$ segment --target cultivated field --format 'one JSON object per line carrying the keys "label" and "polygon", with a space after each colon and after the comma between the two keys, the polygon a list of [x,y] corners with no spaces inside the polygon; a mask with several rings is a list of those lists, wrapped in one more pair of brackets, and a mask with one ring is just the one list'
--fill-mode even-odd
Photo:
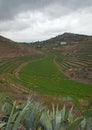
{"label": "cultivated field", "polygon": [[[8,96],[12,95],[13,98],[15,94],[15,96],[16,98],[21,97],[21,96],[20,92],[21,90],[20,86],[18,90],[18,86],[17,89],[16,91],[16,85],[15,87],[10,85],[15,83],[14,82],[12,79],[15,75],[18,76],[18,72],[21,68],[21,65],[23,68],[23,65],[27,64],[27,63],[40,58],[44,56],[41,55],[37,55],[33,56],[23,56],[11,58],[0,58],[0,99],[6,95],[10,95]],[[17,90],[17,95],[16,93]]]}
{"label": "cultivated field", "polygon": [[[88,41],[83,41],[75,43],[71,43],[64,46],[60,45],[58,41],[51,44],[51,47],[50,44],[46,42],[46,46],[44,43],[39,46],[36,46],[40,44],[32,44],[32,47],[31,45],[11,43],[13,41],[6,40],[3,38],[1,38],[0,47],[0,91],[2,96],[7,92],[12,94],[13,96],[18,97],[19,95],[14,92],[14,89],[18,89],[16,90],[19,94],[21,92],[20,91],[24,93],[27,88],[31,90],[35,91],[41,95],[51,95],[52,97],[61,96],[66,97],[68,96],[80,98],[84,99],[89,97],[92,96],[92,45],[90,40]],[[9,86],[13,86],[12,88],[8,88]],[[12,54],[8,55],[10,51],[11,53]],[[5,52],[5,56],[4,54],[3,52]]]}
{"label": "cultivated field", "polygon": [[38,92],[42,94],[47,94],[55,96],[58,95],[75,97],[84,99],[92,95],[92,85],[90,85],[82,83],[72,80],[71,80],[61,72],[54,62],[55,56],[56,55],[48,53],[47,56],[42,59],[32,62],[31,62],[21,69],[20,74],[19,72],[19,76],[16,80],[16,78],[14,78],[14,81],[21,84],[26,87],[31,88],[33,90]]}
{"label": "cultivated field", "polygon": [[[90,43],[89,43],[85,42],[87,43],[80,43],[83,44],[81,49],[78,51],[74,53],[74,49],[73,48],[70,52],[66,51],[68,52],[64,54],[61,52],[57,53],[57,57],[56,60],[57,62],[60,66],[63,72],[71,78],[73,78],[80,81],[85,82],[92,84],[92,44]],[[76,49],[77,51],[77,48]]]}

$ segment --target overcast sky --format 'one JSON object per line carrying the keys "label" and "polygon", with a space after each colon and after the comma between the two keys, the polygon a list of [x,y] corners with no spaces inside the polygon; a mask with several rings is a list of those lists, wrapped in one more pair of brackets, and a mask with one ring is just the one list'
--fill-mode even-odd
{"label": "overcast sky", "polygon": [[78,33],[92,35],[92,0],[0,0],[0,35],[2,35],[16,41],[21,41],[30,42],[34,41],[43,40],[50,38],[63,33],[66,32]]}

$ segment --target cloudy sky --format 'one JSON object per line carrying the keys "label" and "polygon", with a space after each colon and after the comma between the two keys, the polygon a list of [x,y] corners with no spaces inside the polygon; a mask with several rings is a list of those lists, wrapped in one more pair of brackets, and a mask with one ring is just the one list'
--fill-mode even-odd
{"label": "cloudy sky", "polygon": [[44,40],[55,36],[62,33],[67,32],[78,33],[92,35],[92,0],[0,0],[0,35],[6,36],[7,37],[13,40],[18,41],[32,42],[33,41]]}

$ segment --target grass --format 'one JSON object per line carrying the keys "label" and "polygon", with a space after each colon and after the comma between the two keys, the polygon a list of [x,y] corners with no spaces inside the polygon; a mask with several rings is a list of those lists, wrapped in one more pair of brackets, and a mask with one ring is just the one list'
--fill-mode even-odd
{"label": "grass", "polygon": [[35,59],[42,57],[43,56],[38,56],[40,55],[36,56],[24,56],[16,57],[9,59],[4,59],[6,60],[2,59],[1,60],[3,64],[1,65],[0,66],[0,74],[7,73],[13,73],[14,72],[17,67],[18,69],[18,65],[19,67],[22,63],[34,60]]}
{"label": "grass", "polygon": [[31,89],[36,91],[42,94],[56,95],[67,96],[71,96],[79,98],[86,98],[92,95],[92,85],[88,85],[88,84],[81,83],[68,79],[64,74],[60,72],[56,66],[53,61],[54,55],[52,54],[48,54],[47,57],[46,57],[42,60],[37,61],[30,63],[27,65],[22,69],[21,70],[19,75],[19,79],[13,79],[17,82],[20,83],[25,86],[31,88]]}

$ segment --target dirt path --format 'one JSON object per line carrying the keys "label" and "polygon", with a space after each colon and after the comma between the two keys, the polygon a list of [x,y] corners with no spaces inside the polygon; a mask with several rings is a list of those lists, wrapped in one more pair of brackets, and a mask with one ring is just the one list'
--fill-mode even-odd
{"label": "dirt path", "polygon": [[44,59],[42,58],[38,59],[32,61],[28,61],[23,63],[19,66],[18,67],[15,71],[15,74],[16,78],[20,79],[19,78],[19,73],[23,67],[27,65],[29,63],[38,61]]}
{"label": "dirt path", "polygon": [[20,79],[19,78],[19,73],[22,68],[27,65],[30,61],[26,62],[25,62],[20,65],[15,71],[15,74],[16,78]]}

